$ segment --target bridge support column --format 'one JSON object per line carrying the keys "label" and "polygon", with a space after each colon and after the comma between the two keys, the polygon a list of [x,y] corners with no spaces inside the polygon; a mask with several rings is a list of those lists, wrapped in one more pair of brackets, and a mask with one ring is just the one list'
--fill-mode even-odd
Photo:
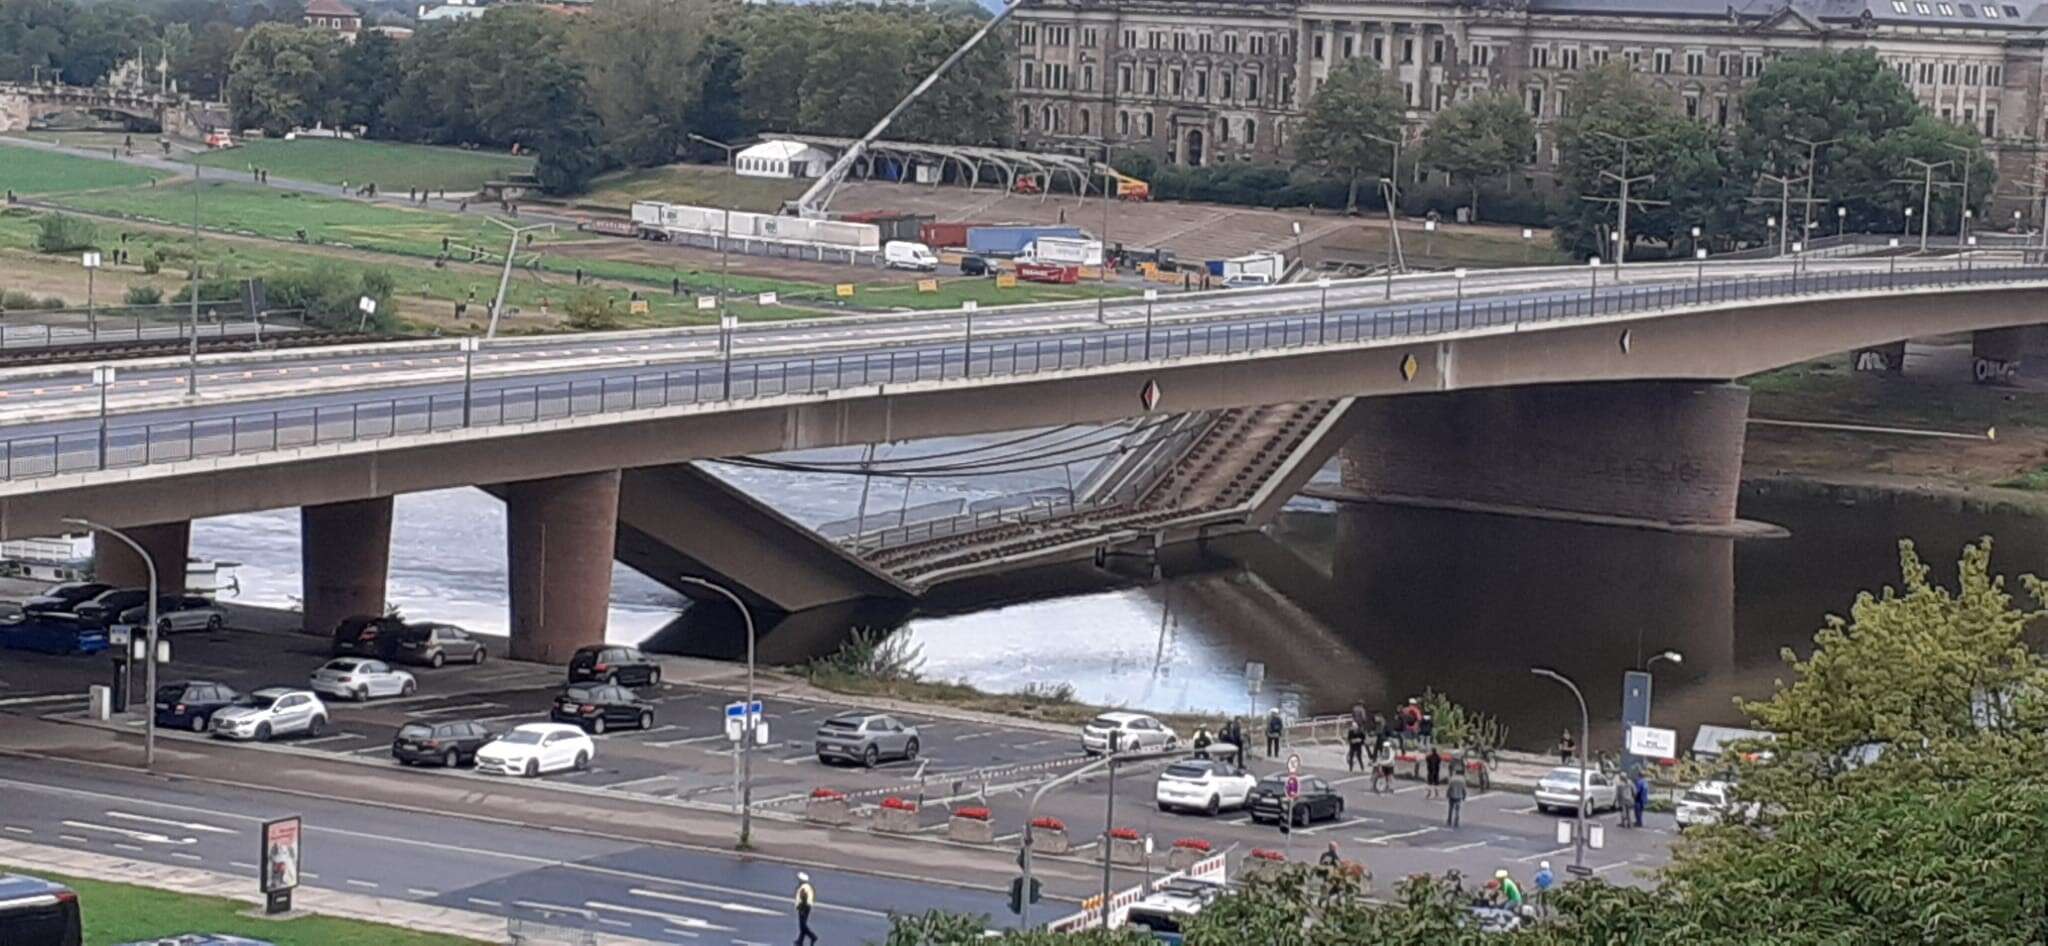
{"label": "bridge support column", "polygon": [[613,471],[510,483],[496,491],[506,500],[510,606],[510,654],[516,659],[564,663],[579,646],[604,642],[617,526],[621,473]]}
{"label": "bridge support column", "polygon": [[345,618],[357,615],[381,615],[385,608],[393,498],[383,498],[301,507],[303,631],[315,634],[328,634]]}
{"label": "bridge support column", "polygon": [[1906,341],[1902,340],[1894,343],[1856,350],[1851,363],[1856,371],[1863,372],[1894,374],[1902,374],[1905,366]]}
{"label": "bridge support column", "polygon": [[1378,501],[1636,525],[1699,528],[1734,527],[1749,392],[1744,387],[1725,383],[1660,381],[1545,385],[1358,400],[1352,409],[1353,438],[1343,450],[1342,477],[1345,490]]}
{"label": "bridge support column", "polygon": [[[123,532],[147,550],[156,566],[160,594],[182,594],[186,587],[190,524],[188,520],[148,525],[122,527]],[[138,556],[126,544],[111,536],[97,535],[94,541],[93,569],[96,580],[120,587],[145,587],[149,580],[149,571]]]}
{"label": "bridge support column", "polygon": [[2048,333],[2048,326],[2018,326],[2013,327],[1975,331],[1972,335],[1972,379],[1980,384],[2011,384],[2016,378],[2019,366],[2026,355],[2043,347],[2043,336]]}

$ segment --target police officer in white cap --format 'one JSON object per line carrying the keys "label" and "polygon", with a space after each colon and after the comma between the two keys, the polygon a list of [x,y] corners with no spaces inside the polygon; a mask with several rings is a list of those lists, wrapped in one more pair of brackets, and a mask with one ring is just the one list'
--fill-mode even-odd
{"label": "police officer in white cap", "polygon": [[816,895],[807,873],[799,871],[797,875],[798,885],[795,892],[794,901],[799,927],[795,946],[804,946],[818,943],[818,938],[809,925],[809,919],[815,903]]}

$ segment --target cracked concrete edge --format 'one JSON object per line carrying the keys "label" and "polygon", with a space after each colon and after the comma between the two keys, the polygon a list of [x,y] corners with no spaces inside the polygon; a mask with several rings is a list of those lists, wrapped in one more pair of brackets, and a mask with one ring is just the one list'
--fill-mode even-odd
{"label": "cracked concrete edge", "polygon": [[[0,864],[31,870],[42,870],[188,895],[223,898],[255,905],[264,903],[264,897],[255,890],[254,877],[241,877],[205,869],[170,865],[18,841],[0,840]],[[460,937],[490,943],[510,943],[508,918],[398,899],[301,886],[293,893],[294,914],[313,914]],[[597,932],[595,942],[604,946],[653,946],[654,941]],[[165,935],[205,930],[164,930]],[[81,903],[89,913],[91,902]]]}

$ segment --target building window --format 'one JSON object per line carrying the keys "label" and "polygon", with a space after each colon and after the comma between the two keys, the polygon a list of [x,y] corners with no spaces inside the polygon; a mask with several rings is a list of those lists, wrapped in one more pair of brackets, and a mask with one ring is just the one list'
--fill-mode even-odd
{"label": "building window", "polygon": [[1549,63],[1549,47],[1531,46],[1528,50],[1528,66],[1532,68],[1547,68]]}
{"label": "building window", "polygon": [[1377,62],[1383,65],[1387,63],[1386,46],[1386,42],[1385,38],[1376,36],[1373,41],[1372,46],[1372,58]]}
{"label": "building window", "polygon": [[1230,139],[1230,128],[1231,120],[1227,117],[1222,117],[1218,123],[1218,132],[1217,136],[1219,142],[1228,142]]}
{"label": "building window", "polygon": [[1091,113],[1086,107],[1078,110],[1077,114],[1078,132],[1081,134],[1087,134],[1091,133]]}
{"label": "building window", "polygon": [[1932,63],[1919,63],[1919,80],[1920,84],[1932,84],[1934,80],[1934,67]]}
{"label": "building window", "polygon": [[1154,136],[1154,117],[1152,113],[1146,112],[1141,117],[1141,121],[1142,137],[1149,139]]}
{"label": "building window", "polygon": [[1038,27],[1034,24],[1021,24],[1019,28],[1019,46],[1036,46],[1038,42]]}
{"label": "building window", "polygon": [[1596,68],[1604,65],[1609,61],[1610,55],[1610,51],[1604,48],[1596,48],[1590,51],[1590,61]]}
{"label": "building window", "polygon": [[1955,12],[1950,3],[1944,2],[1936,3],[1937,8],[1943,16],[1954,16]]}
{"label": "building window", "polygon": [[1941,83],[1944,85],[1952,85],[1956,84],[1957,76],[1957,65],[1953,63],[1944,63],[1941,67]]}
{"label": "building window", "polygon": [[1414,108],[1416,104],[1415,86],[1413,82],[1403,83],[1405,105],[1409,108]]}
{"label": "building window", "polygon": [[1983,133],[1986,138],[1997,138],[1997,109],[1987,107],[1984,113]]}
{"label": "building window", "polygon": [[1933,11],[1927,2],[1915,2],[1914,5],[1916,12],[1923,16],[1929,16],[1933,15]]}
{"label": "building window", "polygon": [[1129,65],[1121,65],[1118,71],[1118,86],[1120,92],[1128,94],[1134,91],[1133,72]]}
{"label": "building window", "polygon": [[1579,67],[1579,47],[1566,47],[1560,50],[1560,64],[1563,69],[1576,71]]}
{"label": "building window", "polygon": [[1147,36],[1147,44],[1150,49],[1157,50],[1165,49],[1165,32],[1157,30],[1150,30]]}
{"label": "building window", "polygon": [[1906,14],[1910,12],[1910,8],[1906,0],[1892,0],[1892,6],[1895,12],[1901,14]]}
{"label": "building window", "polygon": [[1295,93],[1294,78],[1291,74],[1280,76],[1280,104],[1284,107],[1293,106],[1295,99]]}
{"label": "building window", "polygon": [[1624,50],[1623,57],[1629,65],[1632,71],[1640,71],[1642,63],[1642,58],[1640,50]]}
{"label": "building window", "polygon": [[1122,31],[1121,47],[1128,49],[1135,49],[1138,45],[1138,35],[1136,29],[1126,29]]}
{"label": "building window", "polygon": [[1248,145],[1256,145],[1257,141],[1257,123],[1256,119],[1246,118],[1244,128],[1244,142]]}
{"label": "building window", "polygon": [[1226,70],[1218,74],[1220,97],[1226,101],[1234,101],[1234,74]]}
{"label": "building window", "polygon": [[1200,52],[1212,52],[1213,34],[1209,33],[1203,33],[1198,35],[1197,40],[1197,47]]}
{"label": "building window", "polygon": [[1182,71],[1177,67],[1168,69],[1167,95],[1177,97],[1183,95]]}
{"label": "building window", "polygon": [[1056,112],[1050,104],[1042,106],[1041,117],[1041,127],[1048,131],[1057,131]]}
{"label": "building window", "polygon": [[1750,78],[1760,76],[1763,70],[1763,60],[1759,55],[1749,54],[1744,57],[1744,76]]}
{"label": "building window", "polygon": [[1974,64],[1965,66],[1964,71],[1965,77],[1964,84],[1974,86],[1979,84],[1980,72],[1979,67]]}
{"label": "building window", "polygon": [[1175,31],[1172,35],[1172,48],[1176,51],[1187,51],[1187,33]]}
{"label": "building window", "polygon": [[1099,33],[1097,29],[1093,28],[1085,28],[1082,33],[1082,46],[1089,48],[1093,48],[1099,45]]}
{"label": "building window", "polygon": [[1045,31],[1046,45],[1050,47],[1065,47],[1070,45],[1072,32],[1071,27],[1061,26],[1046,26]]}
{"label": "building window", "polygon": [[1084,65],[1082,69],[1082,90],[1090,92],[1095,91],[1095,69],[1093,65]]}
{"label": "building window", "polygon": [[1686,92],[1683,97],[1685,115],[1689,119],[1697,120],[1700,116],[1700,95],[1695,92]]}
{"label": "building window", "polygon": [[1035,64],[1027,62],[1021,65],[1021,86],[1026,89],[1035,89],[1037,85],[1037,73]]}
{"label": "building window", "polygon": [[1482,67],[1489,66],[1491,59],[1492,47],[1484,45],[1476,45],[1472,48],[1473,64]]}
{"label": "building window", "polygon": [[1261,34],[1252,34],[1249,39],[1249,50],[1252,56],[1263,56],[1265,53],[1265,37]]}
{"label": "building window", "polygon": [[[1988,19],[1996,19],[2000,16],[1997,6],[1990,4],[1982,4],[1983,15]],[[1903,7],[1903,3],[1895,0],[1895,5]]]}
{"label": "building window", "polygon": [[1255,104],[1259,102],[1259,74],[1255,72],[1247,72],[1244,77],[1244,96],[1247,102]]}
{"label": "building window", "polygon": [[2001,87],[2003,83],[2002,80],[2002,65],[1990,65],[1985,67],[1985,85],[1992,87]]}
{"label": "building window", "polygon": [[1719,126],[1725,127],[1729,124],[1730,112],[1730,104],[1727,95],[1719,95],[1716,100],[1716,121]]}
{"label": "building window", "polygon": [[1659,74],[1667,74],[1671,71],[1672,61],[1672,55],[1669,51],[1658,50],[1653,53],[1653,71]]}
{"label": "building window", "polygon": [[1446,41],[1441,38],[1433,39],[1430,62],[1434,64],[1440,64],[1445,61],[1446,49]]}
{"label": "building window", "polygon": [[1144,91],[1147,96],[1157,96],[1159,89],[1159,72],[1157,66],[1147,66],[1145,72],[1145,86]]}
{"label": "building window", "polygon": [[1355,57],[1356,53],[1356,37],[1348,34],[1342,37],[1342,57],[1347,60]]}
{"label": "building window", "polygon": [[1694,51],[1686,53],[1685,64],[1685,71],[1687,75],[1698,76],[1704,74],[1704,53]]}
{"label": "building window", "polygon": [[1198,70],[1193,73],[1194,85],[1194,98],[1207,100],[1208,96],[1208,82],[1209,74],[1207,70]]}
{"label": "building window", "polygon": [[1224,35],[1224,51],[1228,53],[1235,53],[1239,52],[1240,42],[1240,35],[1234,32]]}
{"label": "building window", "polygon": [[1130,117],[1128,112],[1118,110],[1117,117],[1118,132],[1119,136],[1129,136],[1131,128]]}
{"label": "building window", "polygon": [[1415,41],[1411,38],[1405,38],[1402,42],[1402,56],[1401,60],[1403,64],[1413,64],[1415,61]]}
{"label": "building window", "polygon": [[1543,89],[1539,87],[1529,87],[1527,91],[1527,101],[1529,110],[1532,116],[1541,117],[1543,113]]}
{"label": "building window", "polygon": [[1326,58],[1325,53],[1325,36],[1318,34],[1312,37],[1312,59],[1317,60],[1323,60]]}

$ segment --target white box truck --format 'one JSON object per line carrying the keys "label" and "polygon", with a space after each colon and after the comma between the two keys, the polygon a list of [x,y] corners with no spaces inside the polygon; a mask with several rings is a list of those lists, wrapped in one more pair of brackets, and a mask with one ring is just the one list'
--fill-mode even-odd
{"label": "white box truck", "polygon": [[1047,264],[1100,266],[1103,260],[1103,246],[1102,241],[1067,237],[1041,236],[1034,239],[1020,258]]}

